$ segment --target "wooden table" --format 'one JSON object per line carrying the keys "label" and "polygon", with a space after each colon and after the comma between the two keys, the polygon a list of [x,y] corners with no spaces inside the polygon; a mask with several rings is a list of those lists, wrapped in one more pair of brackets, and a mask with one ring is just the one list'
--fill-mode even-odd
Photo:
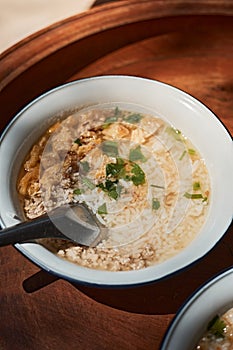
{"label": "wooden table", "polygon": [[[231,134],[233,133],[233,2],[228,0],[190,1],[173,0],[159,1],[143,0],[139,1],[131,0],[106,4],[95,7],[86,13],[62,21],[28,38],[11,48],[0,56],[0,93],[1,129],[29,101],[50,88],[62,83],[89,76],[107,74],[127,74],[153,78],[176,86],[188,92],[203,102],[224,122]],[[0,350],[38,350],[42,349],[97,350],[110,349],[133,350],[158,349],[165,332],[176,311],[194,290],[212,276],[233,264],[233,228],[231,225],[224,237],[210,253],[198,262],[177,274],[158,282],[133,288],[119,289],[108,289],[72,284],[41,271],[12,247],[0,248]]]}

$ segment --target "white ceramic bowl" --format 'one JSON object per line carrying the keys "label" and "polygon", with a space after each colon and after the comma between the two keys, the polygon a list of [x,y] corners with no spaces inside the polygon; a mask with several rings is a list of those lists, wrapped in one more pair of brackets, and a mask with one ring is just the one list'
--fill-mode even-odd
{"label": "white ceramic bowl", "polygon": [[233,307],[233,291],[232,287],[233,283],[233,270],[232,268],[216,276],[197,290],[186,302],[177,314],[168,329],[161,346],[160,350],[173,350],[175,349],[190,350],[194,349],[206,330],[209,322],[217,315],[221,315],[231,308]]}
{"label": "white ceramic bowl", "polygon": [[65,261],[57,257],[40,245],[31,243],[16,244],[17,249],[42,268],[66,279],[97,285],[110,285],[118,286],[139,284],[157,280],[176,272],[201,258],[216,244],[226,231],[232,219],[233,211],[233,146],[231,137],[225,128],[215,115],[201,103],[189,95],[175,88],[157,81],[127,76],[103,76],[76,81],[56,88],[42,95],[27,106],[16,116],[2,135],[0,157],[0,166],[1,186],[0,209],[1,223],[4,228],[18,222],[13,216],[18,213],[18,202],[16,198],[15,187],[18,170],[26,154],[35,140],[51,122],[51,118],[62,111],[72,109],[78,106],[86,106],[98,103],[116,102],[138,104],[152,111],[156,115],[163,117],[187,136],[204,157],[210,174],[212,191],[209,214],[205,224],[197,238],[185,249],[178,255],[160,264],[136,271],[112,272],[88,269]]}

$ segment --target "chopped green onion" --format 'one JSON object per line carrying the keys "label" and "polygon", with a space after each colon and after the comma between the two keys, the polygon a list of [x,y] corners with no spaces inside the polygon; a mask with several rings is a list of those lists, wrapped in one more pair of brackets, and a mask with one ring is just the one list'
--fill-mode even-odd
{"label": "chopped green onion", "polygon": [[97,213],[101,215],[103,215],[107,214],[107,210],[106,203],[103,204],[98,208]]}
{"label": "chopped green onion", "polygon": [[81,179],[84,185],[85,185],[90,189],[92,190],[95,189],[96,185],[95,187],[95,184],[92,183],[91,180],[87,179],[89,178],[83,177],[81,178],[83,179]]}
{"label": "chopped green onion", "polygon": [[105,184],[101,183],[95,186],[97,187],[104,191],[105,193],[107,190],[104,185]]}
{"label": "chopped green onion", "polygon": [[82,144],[82,143],[80,139],[81,138],[78,138],[73,142],[79,145],[80,147]]}
{"label": "chopped green onion", "polygon": [[105,129],[111,124],[117,122],[119,118],[121,113],[120,112],[119,108],[117,107],[116,106],[114,113],[115,114],[106,118],[104,124],[101,126]]}
{"label": "chopped green onion", "polygon": [[133,113],[135,114],[131,114],[123,118],[124,121],[129,123],[133,124],[140,123],[138,122],[142,119],[142,115],[138,113]]}
{"label": "chopped green onion", "polygon": [[125,165],[123,158],[117,158],[116,161],[116,163],[110,163],[106,165],[106,176],[109,177],[109,176],[119,178],[123,178],[125,174],[124,164]]}
{"label": "chopped green onion", "polygon": [[160,189],[165,189],[165,187],[164,186],[154,185],[152,184],[149,186]]}
{"label": "chopped green onion", "polygon": [[194,182],[193,185],[193,190],[195,191],[200,190],[201,186],[200,187],[200,182]]}
{"label": "chopped green onion", "polygon": [[138,164],[134,163],[132,169],[131,168],[131,173],[133,174],[131,178],[132,181],[135,186],[141,185],[145,183],[145,174],[144,172]]}
{"label": "chopped green onion", "polygon": [[129,158],[129,160],[133,162],[135,161],[139,161],[146,162],[147,160],[147,159],[143,154],[141,150],[141,146],[139,144],[136,148],[132,149],[130,149]]}
{"label": "chopped green onion", "polygon": [[133,178],[129,175],[127,174],[122,178],[126,181],[131,181],[132,179]]}
{"label": "chopped green onion", "polygon": [[182,135],[181,131],[175,128],[171,127],[167,127],[165,131],[170,135],[176,139],[178,141],[182,141],[183,139],[182,140]]}
{"label": "chopped green onion", "polygon": [[121,113],[121,112],[118,106],[117,105],[114,111],[114,116],[118,116],[119,117]]}
{"label": "chopped green onion", "polygon": [[204,198],[202,194],[193,194],[186,192],[185,191],[184,197],[188,198],[189,199],[203,199]]}
{"label": "chopped green onion", "polygon": [[105,128],[111,124],[118,121],[118,117],[114,115],[115,116],[110,116],[106,118],[104,123],[103,126]]}
{"label": "chopped green onion", "polygon": [[186,153],[186,150],[184,150],[179,159],[180,160],[182,160],[184,157]]}
{"label": "chopped green onion", "polygon": [[84,162],[80,162],[80,167],[82,172],[86,174],[90,169],[89,163],[86,161],[82,161]]}
{"label": "chopped green onion", "polygon": [[152,201],[152,209],[154,210],[158,210],[160,207],[160,202],[156,199],[153,198]]}
{"label": "chopped green onion", "polygon": [[117,199],[119,195],[116,188],[114,188],[114,189],[108,192],[108,196],[111,198],[115,199],[116,200]]}
{"label": "chopped green onion", "polygon": [[217,315],[208,323],[207,330],[217,337],[220,338],[224,338],[224,333],[226,326],[225,322]]}
{"label": "chopped green onion", "polygon": [[119,181],[112,181],[107,179],[105,185],[107,191],[108,191],[112,190],[115,186],[115,184]]}
{"label": "chopped green onion", "polygon": [[196,153],[197,152],[193,149],[188,149],[188,153],[191,155],[195,155]]}
{"label": "chopped green onion", "polygon": [[107,193],[109,197],[114,199],[116,200],[120,195],[120,189],[118,187],[118,180],[114,181],[109,180],[107,179],[105,183],[106,184],[102,183],[99,184],[95,187],[99,187],[102,190]]}
{"label": "chopped green onion", "polygon": [[109,156],[112,157],[117,157],[118,155],[118,144],[116,142],[112,141],[107,140],[109,141],[104,141],[101,146],[103,153],[104,153]]}
{"label": "chopped green onion", "polygon": [[[118,184],[118,181],[115,181],[112,186],[108,189],[108,195],[111,199],[112,198],[116,200],[119,196],[120,197],[121,192],[122,188],[122,186]],[[107,188],[107,183],[106,186]]]}
{"label": "chopped green onion", "polygon": [[118,198],[117,187],[117,185],[118,181],[113,181],[115,182],[108,180],[107,180],[105,184],[106,191],[111,198],[116,199]]}
{"label": "chopped green onion", "polygon": [[130,163],[131,167],[129,173],[126,173],[126,169],[125,166],[126,164],[122,158],[116,158],[116,163],[108,163],[106,166],[106,178],[105,182],[100,183],[96,186],[106,193],[110,198],[116,199],[120,197],[121,191],[123,187],[119,183],[119,179],[123,179],[126,181],[132,181],[135,186],[137,186],[145,183],[145,174],[138,164],[134,163]]}
{"label": "chopped green onion", "polygon": [[82,194],[82,190],[78,188],[73,191],[73,192],[75,195],[79,195]]}
{"label": "chopped green onion", "polygon": [[118,197],[120,197],[123,187],[124,186],[122,186],[118,183],[116,187],[116,192],[117,190]]}

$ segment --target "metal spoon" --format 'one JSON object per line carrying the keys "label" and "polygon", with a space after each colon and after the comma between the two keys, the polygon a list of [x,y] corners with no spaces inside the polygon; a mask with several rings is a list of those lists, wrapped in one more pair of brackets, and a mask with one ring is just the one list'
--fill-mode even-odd
{"label": "metal spoon", "polygon": [[35,219],[29,220],[4,229],[0,231],[0,246],[5,246],[11,244],[27,242],[40,238],[57,238],[69,240],[82,245],[95,247],[100,242],[108,236],[108,229],[99,222],[94,214],[83,204],[76,204],[72,206],[69,205],[60,207],[55,209],[48,214],[46,214]]}

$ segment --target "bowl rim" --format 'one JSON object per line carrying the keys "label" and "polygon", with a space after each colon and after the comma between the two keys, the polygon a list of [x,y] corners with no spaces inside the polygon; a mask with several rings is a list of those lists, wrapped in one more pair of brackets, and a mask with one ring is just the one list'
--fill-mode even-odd
{"label": "bowl rim", "polygon": [[0,144],[8,131],[22,114],[28,109],[36,103],[41,100],[48,95],[69,86],[75,85],[80,82],[81,83],[86,81],[108,79],[116,78],[119,79],[124,78],[131,79],[135,79],[143,81],[153,82],[159,85],[168,87],[187,96],[197,102],[204,107],[210,112],[211,112],[216,119],[220,122],[225,130],[233,142],[233,136],[230,131],[221,119],[215,113],[212,109],[191,93],[187,92],[183,89],[179,88],[172,84],[150,78],[146,78],[133,75],[122,74],[118,75],[100,75],[83,78],[78,79],[67,82],[54,87],[42,93],[38,96],[33,99],[28,103],[14,115],[12,119],[10,120],[2,131],[0,135]]}
{"label": "bowl rim", "polygon": [[[98,80],[121,79],[130,79],[156,84],[167,88],[173,92],[173,91],[178,94],[184,96],[212,115],[218,120],[226,132],[226,136],[232,141],[232,137],[229,131],[221,120],[204,104],[190,94],[178,88],[166,83],[159,81],[135,76],[121,75],[106,75],[104,76],[100,76],[85,78],[68,82],[53,88],[45,92],[33,100],[17,113],[4,130],[0,138],[0,143],[6,137],[8,132],[22,115],[29,109],[48,96],[57,92],[58,91],[71,86],[85,82],[89,82]],[[24,244],[16,244],[15,248],[19,251],[31,261],[42,269],[59,277],[74,282],[82,283],[86,285],[110,287],[122,287],[143,285],[166,278],[179,272],[194,264],[210,252],[224,235],[230,225],[232,218],[231,216],[226,223],[222,233],[219,237],[217,241],[200,256],[197,256],[194,260],[180,264],[179,269],[171,269],[171,271],[158,277],[153,277],[153,273],[149,279],[147,276],[146,280],[133,282],[129,281],[124,283],[115,281],[108,281],[108,274],[122,274],[127,273],[130,277],[130,273],[137,271],[122,271],[118,272],[102,271],[107,276],[106,281],[108,283],[100,282],[84,281],[77,278],[65,275],[51,269],[35,257],[32,260],[31,254],[24,248]],[[4,228],[4,223],[0,215],[0,223]]]}

